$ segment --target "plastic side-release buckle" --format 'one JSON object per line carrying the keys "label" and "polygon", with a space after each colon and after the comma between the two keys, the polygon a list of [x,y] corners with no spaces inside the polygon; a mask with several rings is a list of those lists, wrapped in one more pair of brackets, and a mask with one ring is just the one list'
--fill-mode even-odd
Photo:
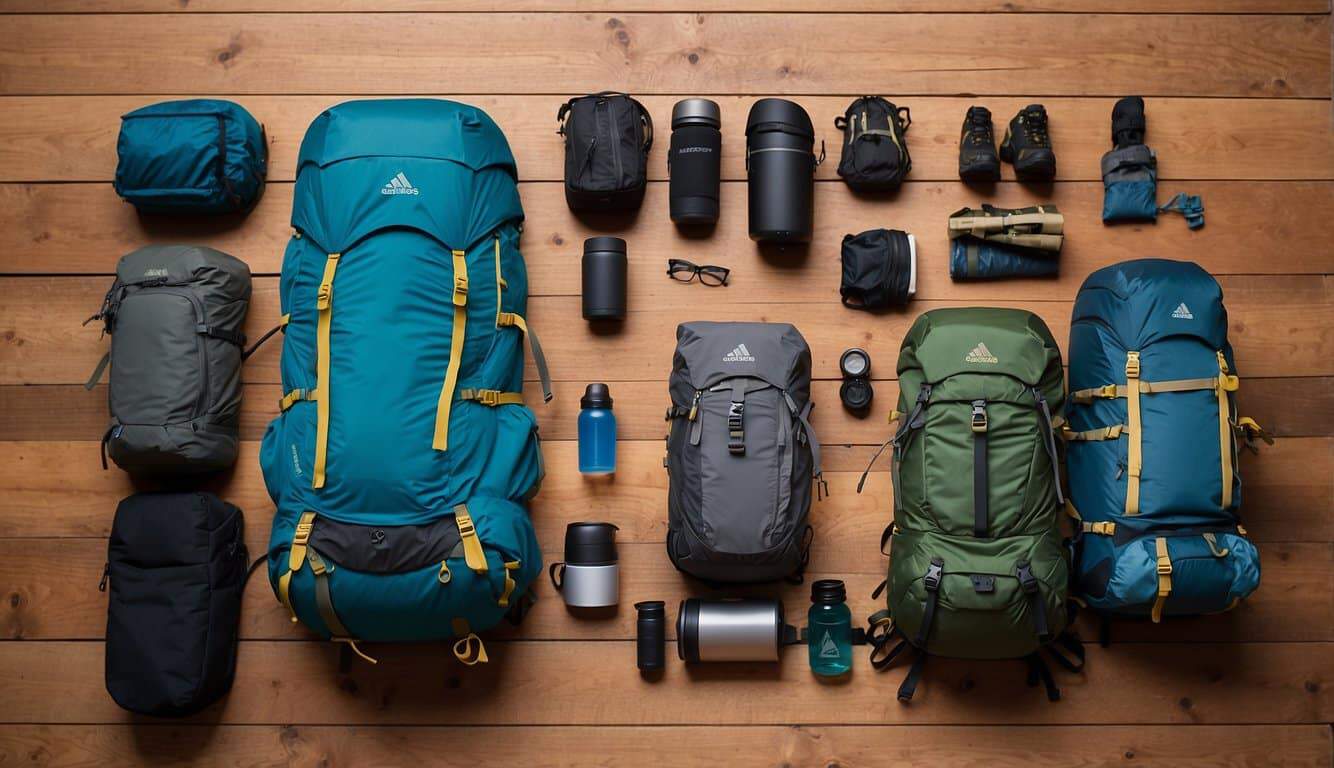
{"label": "plastic side-release buckle", "polygon": [[928,592],[936,592],[939,588],[943,572],[943,561],[939,558],[934,558],[930,563],[926,574],[923,579],[924,584]]}

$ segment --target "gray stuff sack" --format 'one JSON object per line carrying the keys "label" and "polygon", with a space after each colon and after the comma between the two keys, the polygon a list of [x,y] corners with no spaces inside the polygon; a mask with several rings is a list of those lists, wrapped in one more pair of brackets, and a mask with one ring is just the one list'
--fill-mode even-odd
{"label": "gray stuff sack", "polygon": [[211,248],[192,246],[148,246],[123,256],[118,265],[115,280],[100,309],[89,321],[102,320],[105,333],[111,334],[111,346],[85,386],[92,390],[109,364],[109,409],[112,421],[102,439],[104,468],[107,455],[125,471],[140,475],[180,475],[224,469],[234,464],[238,451],[241,392],[240,370],[245,342],[243,328],[251,294],[251,272],[244,262]]}
{"label": "gray stuff sack", "polygon": [[670,425],[665,462],[669,476],[667,551],[672,562],[681,571],[706,581],[755,583],[787,579],[799,581],[810,551],[811,529],[807,522],[813,482],[822,489],[819,442],[809,423],[811,352],[800,332],[790,324],[696,322],[679,325],[669,390],[672,403],[666,415]]}

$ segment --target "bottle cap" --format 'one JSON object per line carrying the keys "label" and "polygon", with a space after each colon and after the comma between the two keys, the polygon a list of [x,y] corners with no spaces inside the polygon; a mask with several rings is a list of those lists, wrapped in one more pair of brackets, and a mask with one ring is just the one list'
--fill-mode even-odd
{"label": "bottle cap", "polygon": [[605,236],[594,236],[586,239],[584,243],[584,253],[599,252],[615,252],[623,254],[627,252],[627,245],[625,240],[619,237]]}
{"label": "bottle cap", "polygon": [[610,395],[608,385],[604,383],[593,383],[586,386],[586,390],[583,396],[580,400],[580,407],[585,409],[590,408],[595,408],[612,409],[613,401]]}
{"label": "bottle cap", "polygon": [[812,584],[811,593],[811,603],[828,604],[840,604],[846,602],[846,590],[844,581],[829,579],[816,581]]}
{"label": "bottle cap", "polygon": [[603,522],[575,522],[568,525],[565,535],[564,548],[565,562],[569,565],[607,565],[616,563],[618,558],[615,543],[615,532],[619,529],[615,525]]}
{"label": "bottle cap", "polygon": [[690,98],[679,101],[674,105],[671,124],[673,129],[689,125],[702,125],[719,128],[721,124],[719,104],[711,100],[702,98]]}

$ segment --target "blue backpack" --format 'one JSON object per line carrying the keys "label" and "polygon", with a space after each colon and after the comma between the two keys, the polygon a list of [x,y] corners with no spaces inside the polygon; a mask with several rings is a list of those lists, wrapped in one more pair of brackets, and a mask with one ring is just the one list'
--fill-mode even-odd
{"label": "blue backpack", "polygon": [[478,632],[522,613],[530,585],[541,569],[541,554],[526,507],[543,475],[536,419],[522,399],[524,336],[530,342],[548,400],[550,390],[544,361],[524,319],[529,281],[518,245],[523,217],[514,158],[501,131],[481,109],[446,101],[415,99],[348,102],[327,110],[309,127],[300,150],[289,241],[283,263],[279,294],[285,323],[280,414],[267,428],[260,457],[267,487],[277,507],[269,549],[269,578],[279,599],[302,624],[359,652],[355,641],[409,641],[456,638],[454,653],[468,664],[487,660]]}
{"label": "blue backpack", "polygon": [[230,213],[252,209],[263,193],[267,168],[267,144],[262,126],[242,106],[225,100],[197,99],[158,103],[124,114],[117,145],[118,159],[114,187],[118,195],[145,213],[210,214]]}
{"label": "blue backpack", "polygon": [[1253,437],[1268,438],[1251,419],[1237,417],[1234,399],[1238,384],[1220,286],[1207,272],[1193,263],[1145,258],[1097,270],[1084,281],[1074,304],[1069,351],[1070,406],[1065,427],[1071,510],[1077,520],[1075,593],[1086,605],[1104,615],[1148,616],[1156,623],[1165,615],[1192,615],[1230,610],[1259,586],[1259,555],[1238,520],[1242,486],[1236,467],[1239,438],[1253,448]]}

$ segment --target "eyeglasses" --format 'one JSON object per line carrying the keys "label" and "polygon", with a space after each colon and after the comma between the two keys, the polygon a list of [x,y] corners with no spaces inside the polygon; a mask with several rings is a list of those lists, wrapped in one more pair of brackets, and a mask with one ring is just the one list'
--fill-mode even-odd
{"label": "eyeglasses", "polygon": [[730,269],[723,267],[711,265],[696,265],[691,262],[680,259],[669,259],[667,271],[668,276],[675,280],[685,283],[692,282],[697,275],[703,285],[714,287],[727,285]]}

